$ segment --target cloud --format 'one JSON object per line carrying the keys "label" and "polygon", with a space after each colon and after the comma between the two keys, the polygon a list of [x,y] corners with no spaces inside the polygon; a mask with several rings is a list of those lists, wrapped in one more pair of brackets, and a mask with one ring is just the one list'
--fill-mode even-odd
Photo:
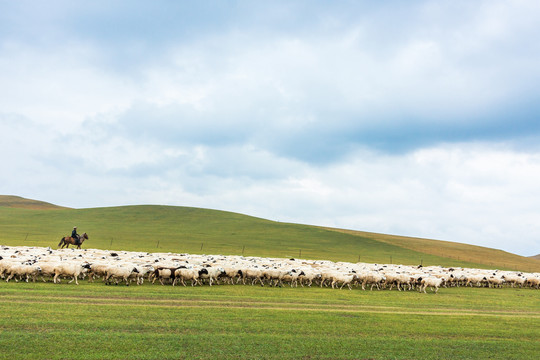
{"label": "cloud", "polygon": [[6,192],[75,207],[147,203],[199,206],[236,211],[272,219],[468,242],[530,254],[540,252],[532,234],[538,233],[536,204],[540,131],[538,97],[540,47],[533,40],[540,31],[539,4],[533,1],[340,3],[296,2],[214,4],[169,3],[159,6],[141,2],[89,3],[56,2],[42,7],[24,1],[0,5],[0,144],[5,170],[0,176]]}

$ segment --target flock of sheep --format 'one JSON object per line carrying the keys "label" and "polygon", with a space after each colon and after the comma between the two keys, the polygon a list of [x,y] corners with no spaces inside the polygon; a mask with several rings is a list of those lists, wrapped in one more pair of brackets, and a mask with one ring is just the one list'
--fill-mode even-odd
{"label": "flock of sheep", "polygon": [[527,287],[540,289],[540,273],[529,273],[483,269],[410,266],[401,265],[336,262],[317,260],[292,259],[213,255],[202,255],[116,251],[92,249],[55,249],[39,247],[18,247],[0,246],[0,277],[6,281],[26,281],[39,279],[59,283],[65,278],[77,284],[79,279],[98,280],[106,284],[131,283],[142,284],[146,280],[152,283],[192,286],[206,284],[210,286],[224,284],[239,284],[279,286],[316,286],[342,289],[346,285],[350,290],[354,287],[392,290],[395,286],[399,291],[416,290],[426,293],[427,286],[436,293],[440,287],[459,286],[493,287],[512,286]]}

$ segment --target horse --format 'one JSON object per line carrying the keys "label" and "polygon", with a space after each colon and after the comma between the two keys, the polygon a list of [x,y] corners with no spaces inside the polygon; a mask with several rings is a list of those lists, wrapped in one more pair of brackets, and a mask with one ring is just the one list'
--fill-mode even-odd
{"label": "horse", "polygon": [[74,239],[73,237],[69,236],[63,237],[58,245],[58,247],[65,248],[63,247],[69,248],[69,245],[77,245],[77,248],[80,249],[83,242],[89,238],[87,234],[85,233],[84,233],[78,237],[80,237],[80,239]]}

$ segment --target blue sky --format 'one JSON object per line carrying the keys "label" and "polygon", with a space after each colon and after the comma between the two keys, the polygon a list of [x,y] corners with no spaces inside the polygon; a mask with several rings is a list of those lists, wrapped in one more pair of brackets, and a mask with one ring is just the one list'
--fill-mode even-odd
{"label": "blue sky", "polygon": [[431,238],[482,245],[525,255],[540,254],[540,140],[540,42],[540,4],[535,1],[354,1],[334,3],[322,1],[225,2],[57,1],[0,1],[0,145],[4,170],[0,175],[0,193],[28,197],[77,208],[137,204],[185,205],[226,210],[277,220]]}

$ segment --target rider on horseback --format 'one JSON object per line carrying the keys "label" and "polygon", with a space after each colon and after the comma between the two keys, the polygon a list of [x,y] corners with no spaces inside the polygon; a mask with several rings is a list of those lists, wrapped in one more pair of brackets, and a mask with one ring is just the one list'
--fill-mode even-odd
{"label": "rider on horseback", "polygon": [[79,234],[77,234],[77,227],[75,226],[72,231],[71,237],[77,241],[77,244],[75,245],[80,245],[81,243]]}

